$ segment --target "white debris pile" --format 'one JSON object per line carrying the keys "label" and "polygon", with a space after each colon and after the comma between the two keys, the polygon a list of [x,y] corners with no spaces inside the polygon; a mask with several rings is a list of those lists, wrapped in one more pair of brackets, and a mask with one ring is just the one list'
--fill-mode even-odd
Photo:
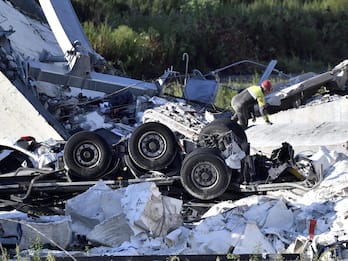
{"label": "white debris pile", "polygon": [[75,236],[86,236],[87,239],[95,244],[113,247],[128,241],[133,237],[155,237],[166,235],[170,231],[180,226],[183,221],[180,213],[182,206],[182,201],[174,198],[162,196],[154,183],[147,182],[129,186],[121,189],[113,190],[101,181],[84,193],[66,202],[66,215],[71,216],[72,222],[72,230]]}
{"label": "white debris pile", "polygon": [[90,253],[97,255],[123,255],[131,251],[132,255],[138,254],[142,255],[149,254],[157,255],[162,254],[224,254],[228,253],[239,254],[262,253],[272,254],[281,253],[304,253],[313,256],[312,249],[318,249],[318,244],[325,245],[332,244],[334,239],[344,240],[348,239],[346,228],[348,227],[347,210],[348,199],[347,195],[348,189],[348,157],[323,148],[313,156],[316,166],[324,171],[325,177],[324,181],[317,187],[303,195],[299,196],[288,191],[279,191],[266,196],[250,196],[234,202],[230,201],[222,202],[212,207],[192,229],[182,225],[165,236],[146,236],[141,233],[141,238],[132,236],[129,241],[123,243],[116,248],[93,248]]}

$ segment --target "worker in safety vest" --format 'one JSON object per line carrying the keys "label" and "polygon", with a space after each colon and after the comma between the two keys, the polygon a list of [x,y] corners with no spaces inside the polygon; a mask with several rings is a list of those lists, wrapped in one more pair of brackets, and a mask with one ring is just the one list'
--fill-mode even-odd
{"label": "worker in safety vest", "polygon": [[234,111],[234,115],[232,117],[232,121],[238,121],[243,128],[247,128],[248,124],[248,120],[253,112],[254,105],[257,103],[259,108],[260,113],[263,118],[267,124],[272,124],[269,119],[268,114],[266,110],[265,94],[269,93],[272,89],[272,84],[268,79],[262,82],[260,86],[255,85],[247,88],[242,91],[236,95],[232,98],[231,105]]}

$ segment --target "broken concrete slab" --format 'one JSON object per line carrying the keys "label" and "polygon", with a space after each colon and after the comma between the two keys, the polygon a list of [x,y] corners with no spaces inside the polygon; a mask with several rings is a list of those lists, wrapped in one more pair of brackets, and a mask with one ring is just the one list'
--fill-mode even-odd
{"label": "broken concrete slab", "polygon": [[292,244],[290,244],[286,251],[286,252],[291,253],[296,253],[301,254],[306,253],[311,244],[310,240],[306,237],[302,236],[298,236]]}
{"label": "broken concrete slab", "polygon": [[49,219],[42,217],[40,219],[32,221],[22,221],[22,236],[19,245],[20,250],[32,248],[35,243],[41,245],[49,244],[54,247],[58,246],[62,249],[67,248],[70,244],[72,240],[71,219],[65,216],[57,216],[56,219],[52,219],[52,215]]}
{"label": "broken concrete slab", "polygon": [[[270,119],[275,123],[286,123],[288,124],[293,123],[297,123],[301,122],[306,123],[334,122],[339,122],[343,121],[346,122],[347,120],[346,116],[348,112],[348,96],[323,96],[314,100],[305,106],[300,107],[295,109],[290,109],[285,111],[281,111],[277,113],[270,115]],[[257,118],[256,124],[263,123],[261,119]]]}
{"label": "broken concrete slab", "polygon": [[245,227],[246,223],[246,219],[239,215],[235,215],[228,213],[226,215],[220,214],[206,218],[199,223],[191,232],[188,236],[187,240],[187,244],[189,247],[189,249],[185,250],[185,253],[212,254],[226,254],[237,245],[243,234]]}
{"label": "broken concrete slab", "polygon": [[93,243],[111,247],[119,246],[124,242],[129,240],[134,234],[132,230],[128,224],[125,214],[122,213],[112,217],[105,220],[101,223],[95,226],[92,231],[87,234],[87,239]]}
{"label": "broken concrete slab", "polygon": [[321,146],[318,151],[313,155],[310,158],[312,162],[313,167],[316,172],[317,173],[321,173],[324,175],[327,170],[334,164],[337,159],[338,155],[337,152],[333,151],[330,151],[327,147]]}
{"label": "broken concrete slab", "polygon": [[252,253],[257,254],[267,253],[270,254],[275,254],[276,252],[272,245],[270,243],[265,237],[258,227],[256,223],[250,222],[246,225],[243,235],[238,243],[235,247],[233,251],[233,254],[248,254]]}
{"label": "broken concrete slab", "polygon": [[86,235],[93,230],[95,226],[99,224],[105,220],[112,217],[123,213],[121,205],[121,200],[124,195],[124,189],[113,190],[109,187],[103,182],[99,181],[97,184],[90,188],[85,192],[67,201],[66,206],[65,213],[67,216],[71,216],[72,222],[72,228],[73,232],[82,235]]}
{"label": "broken concrete slab", "polygon": [[[0,243],[4,245],[18,245],[20,241],[22,234],[21,224],[11,219],[13,219],[13,215],[0,214]],[[20,218],[24,218],[26,217],[22,217]]]}
{"label": "broken concrete slab", "polygon": [[270,120],[275,124],[271,125],[264,124],[263,119],[258,119],[255,124],[250,126],[246,131],[246,135],[251,146],[251,151],[256,152],[261,151],[266,154],[271,153],[274,149],[279,148],[282,143],[286,141],[292,145],[296,154],[307,151],[316,152],[322,145],[331,150],[344,153],[348,153],[348,122],[346,118],[348,111],[348,101],[347,97],[342,97],[329,102],[316,104],[297,109],[293,109],[270,115]]}
{"label": "broken concrete slab", "polygon": [[269,209],[272,208],[274,202],[272,200],[267,201],[265,202],[256,204],[254,207],[247,210],[243,213],[243,215],[247,220],[251,220],[256,222],[260,225],[262,226],[265,224],[267,216],[263,213],[268,213]]}
{"label": "broken concrete slab", "polygon": [[194,253],[201,254],[224,254],[228,253],[235,240],[232,236],[230,231],[223,229],[219,230],[214,230],[208,233],[204,233],[200,232],[194,233],[188,237],[189,246]]}
{"label": "broken concrete slab", "polygon": [[[42,246],[48,244],[56,248],[67,248],[70,244],[72,240],[71,219],[67,216],[53,216],[31,217],[24,213],[17,211],[13,211],[9,212],[4,212],[0,213],[0,243],[18,245],[21,250],[31,248],[34,244]],[[1,239],[8,239],[4,241]]]}
{"label": "broken concrete slab", "polygon": [[288,208],[282,199],[279,199],[276,204],[271,207],[267,213],[267,217],[264,225],[263,228],[264,229],[270,228],[282,230],[291,230],[293,226],[294,220],[294,216],[292,211],[288,209]]}
{"label": "broken concrete slab", "polygon": [[92,187],[85,192],[67,201],[66,206],[66,215],[71,217],[72,221],[72,230],[75,235],[84,235],[92,242],[98,245],[111,246],[119,246],[124,242],[130,240],[132,236],[145,234],[151,237],[163,236],[181,226],[183,222],[183,218],[181,214],[182,201],[174,198],[162,196],[155,183],[148,182],[131,185],[126,188],[122,188],[114,190],[107,186],[103,181],[99,181],[96,185]]}
{"label": "broken concrete slab", "polygon": [[128,219],[129,224],[130,223],[135,235],[139,234],[145,231],[159,235],[157,229],[164,223],[162,218],[164,214],[162,202],[160,193],[156,186],[153,183],[147,182],[144,183],[128,186],[124,197],[122,200],[122,205]]}
{"label": "broken concrete slab", "polygon": [[162,235],[166,235],[169,229],[174,229],[180,226],[182,222],[181,214],[180,213],[182,205],[182,200],[173,198],[163,197],[155,184],[155,183],[148,182],[131,185],[126,188],[125,196],[122,199],[122,205],[128,219],[130,225],[136,235],[143,232],[146,232],[155,237]]}
{"label": "broken concrete slab", "polygon": [[[59,46],[53,34],[48,26],[36,20],[22,14],[18,9],[14,8],[9,1],[0,1],[0,16],[8,18],[1,21],[1,27],[6,30],[14,27],[15,32],[8,37],[14,50],[15,50],[17,54],[21,54],[25,56],[24,58],[39,59],[43,49],[53,55],[64,55]],[[29,49],[28,47],[28,43],[31,43]]]}
{"label": "broken concrete slab", "polygon": [[186,241],[189,234],[191,230],[189,228],[182,226],[178,228],[167,234],[164,239],[165,244],[170,248],[185,249],[186,247]]}
{"label": "broken concrete slab", "polygon": [[54,124],[49,124],[47,120],[21,92],[0,72],[0,104],[2,113],[0,115],[0,119],[1,125],[7,127],[1,129],[1,138],[13,137],[32,136],[41,141],[50,139],[63,140],[62,135],[52,125]]}
{"label": "broken concrete slab", "polygon": [[164,209],[164,221],[161,233],[162,236],[167,234],[169,232],[179,227],[183,224],[183,217],[181,212],[183,203],[182,200],[166,196],[162,196],[163,205]]}

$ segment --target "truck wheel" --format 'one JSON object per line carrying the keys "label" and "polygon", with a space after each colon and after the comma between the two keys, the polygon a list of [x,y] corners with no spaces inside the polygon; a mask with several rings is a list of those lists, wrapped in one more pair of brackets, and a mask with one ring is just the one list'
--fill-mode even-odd
{"label": "truck wheel", "polygon": [[80,179],[88,179],[86,180],[96,179],[102,176],[106,173],[110,166],[113,158],[112,153],[112,149],[102,137],[97,134],[93,132],[86,131],[82,131],[77,133],[70,137],[66,144],[64,148],[64,153],[63,157],[66,165],[68,167],[69,171],[73,177]]}
{"label": "truck wheel", "polygon": [[241,126],[237,123],[227,118],[221,118],[213,121],[204,127],[201,131],[199,135],[199,142],[200,144],[204,144],[207,137],[224,133],[232,130],[233,135],[236,142],[247,155],[249,155],[249,149],[248,140],[245,132]]}
{"label": "truck wheel", "polygon": [[132,175],[133,178],[139,178],[148,172],[147,171],[147,170],[142,169],[133,162],[129,155],[124,155],[124,161],[128,169],[129,169],[130,175]]}
{"label": "truck wheel", "polygon": [[199,148],[187,155],[183,162],[180,173],[181,182],[185,190],[194,197],[203,200],[210,200],[219,197],[225,192],[229,185],[231,178],[226,165],[218,150],[213,148]]}
{"label": "truck wheel", "polygon": [[148,122],[141,125],[136,129],[133,132],[129,140],[128,148],[131,159],[141,168],[147,170],[160,170],[164,169],[170,165],[175,158],[178,151],[175,137],[173,132],[166,126],[160,123],[156,122]]}

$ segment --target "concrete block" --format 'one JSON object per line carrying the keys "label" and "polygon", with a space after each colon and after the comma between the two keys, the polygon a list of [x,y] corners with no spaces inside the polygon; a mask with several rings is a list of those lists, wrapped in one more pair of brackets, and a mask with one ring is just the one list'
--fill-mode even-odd
{"label": "concrete block", "polygon": [[324,174],[328,168],[334,164],[335,160],[335,158],[330,155],[330,151],[326,147],[322,146],[323,147],[320,147],[317,153],[316,153],[311,157],[310,158],[311,160],[316,173],[318,173],[324,172],[321,174]]}
{"label": "concrete block", "polygon": [[71,216],[72,222],[72,228],[75,234],[86,235],[97,225],[107,219],[113,216],[121,214],[123,210],[121,206],[121,199],[124,195],[124,189],[120,189],[114,190],[109,187],[103,182],[99,181],[98,183],[89,189],[85,192],[67,201],[66,205],[65,214]]}
{"label": "concrete block", "polygon": [[95,226],[92,231],[87,234],[87,239],[94,243],[106,246],[113,247],[117,246],[121,244],[126,241],[129,241],[134,234],[127,222],[125,214],[119,214],[121,215],[114,216],[110,218]]}
{"label": "concrete block", "polygon": [[4,220],[0,218],[0,243],[3,245],[15,245],[19,243],[22,233],[21,225],[18,223],[14,221],[10,221]]}
{"label": "concrete block", "polygon": [[163,200],[164,212],[164,222],[163,226],[159,232],[160,235],[163,236],[168,234],[168,232],[178,228],[179,227],[183,224],[183,216],[181,215],[182,205],[183,204],[182,200],[165,196],[162,197]]}
{"label": "concrete block", "polygon": [[125,196],[122,200],[122,205],[125,213],[126,213],[128,221],[133,230],[136,235],[142,232],[149,232],[151,235],[158,236],[158,232],[159,228],[163,225],[164,219],[163,221],[164,212],[162,200],[160,193],[158,189],[154,183],[147,182],[133,185],[127,187],[126,191]]}
{"label": "concrete block", "polygon": [[125,213],[126,213],[128,221],[135,235],[144,232],[146,232],[155,237],[167,234],[168,230],[173,229],[181,225],[182,221],[180,215],[182,201],[166,197],[162,197],[156,185],[150,182],[135,184],[127,187],[125,196],[122,200],[122,205]]}
{"label": "concrete block", "polygon": [[232,233],[226,229],[220,230],[212,231],[208,233],[199,231],[195,231],[188,236],[188,245],[192,251],[198,254],[226,254],[234,243],[234,239],[232,237]]}
{"label": "concrete block", "polygon": [[54,220],[46,220],[42,218],[38,220],[34,221],[22,221],[22,237],[19,244],[20,250],[32,248],[33,243],[38,242],[42,246],[46,244],[49,244],[53,246],[59,246],[62,248],[67,248],[71,242],[72,238],[71,221],[69,217],[61,216]]}
{"label": "concrete block", "polygon": [[248,254],[252,253],[259,254],[265,253],[272,254],[276,254],[276,252],[272,245],[267,239],[261,232],[256,224],[252,222],[247,224],[243,235],[238,243],[235,247],[233,254]]}
{"label": "concrete block", "polygon": [[282,230],[286,230],[291,231],[293,227],[294,221],[294,216],[291,210],[289,210],[283,201],[284,200],[278,200],[274,205],[267,213],[267,217],[264,226],[264,228],[272,228]]}

